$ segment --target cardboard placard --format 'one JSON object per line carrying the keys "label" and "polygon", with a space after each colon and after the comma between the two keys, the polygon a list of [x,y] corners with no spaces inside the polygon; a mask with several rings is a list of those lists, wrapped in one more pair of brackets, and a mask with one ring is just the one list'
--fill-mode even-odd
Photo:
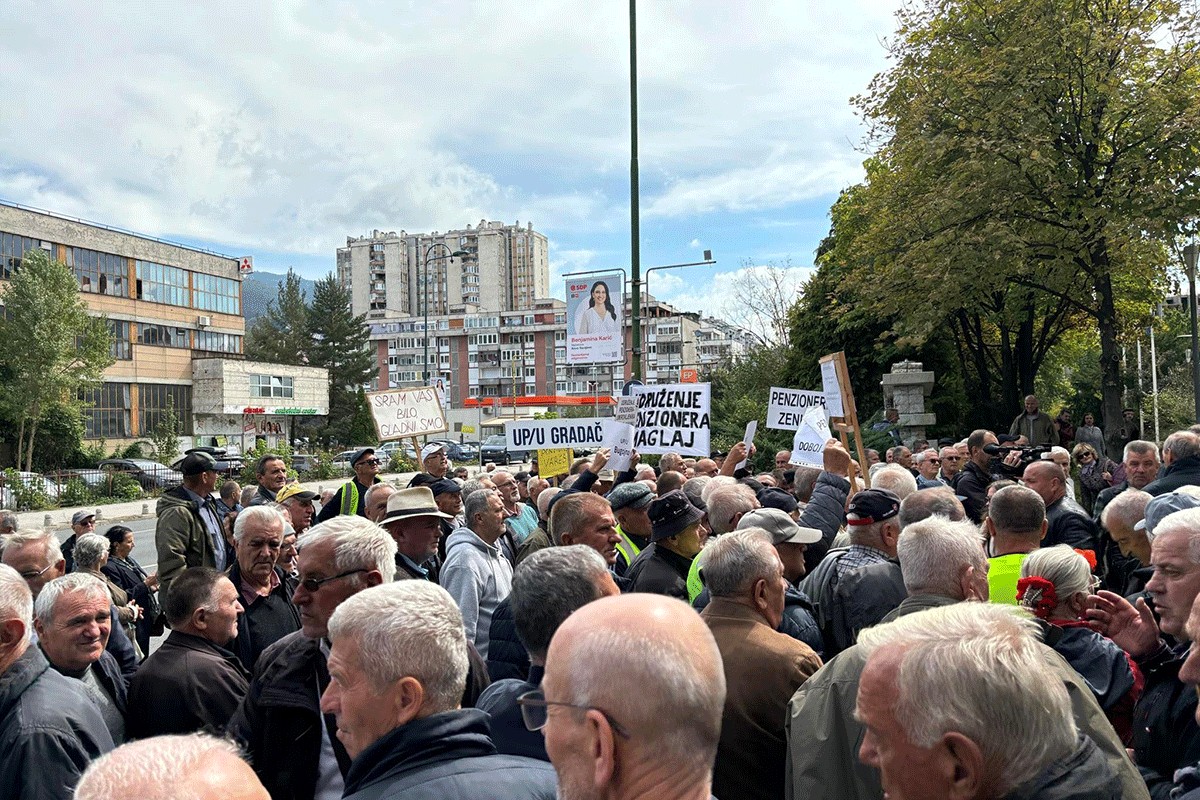
{"label": "cardboard placard", "polygon": [[448,425],[435,389],[431,387],[414,388],[365,393],[380,441],[387,441],[448,431]]}
{"label": "cardboard placard", "polygon": [[538,473],[540,477],[547,479],[568,473],[573,459],[573,451],[569,449],[539,449],[537,453],[538,459]]}
{"label": "cardboard placard", "polygon": [[641,454],[662,454],[673,452],[686,456],[708,457],[710,453],[710,416],[711,386],[707,383],[690,384],[666,384],[639,386],[633,388],[632,395],[637,398],[637,416],[634,446]]}
{"label": "cardboard placard", "polygon": [[767,428],[778,430],[794,431],[798,429],[804,413],[813,406],[826,407],[826,395],[822,392],[798,390],[776,387],[770,387],[766,424]]}

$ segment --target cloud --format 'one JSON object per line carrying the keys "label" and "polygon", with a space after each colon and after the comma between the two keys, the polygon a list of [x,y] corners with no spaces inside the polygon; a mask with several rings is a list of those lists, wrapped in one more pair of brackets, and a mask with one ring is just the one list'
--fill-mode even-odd
{"label": "cloud", "polygon": [[709,278],[684,280],[676,277],[672,283],[655,275],[654,295],[683,310],[721,318],[765,336],[766,328],[774,317],[764,312],[762,292],[771,291],[788,305],[799,297],[804,284],[815,270],[809,267],[751,265],[713,275]]}

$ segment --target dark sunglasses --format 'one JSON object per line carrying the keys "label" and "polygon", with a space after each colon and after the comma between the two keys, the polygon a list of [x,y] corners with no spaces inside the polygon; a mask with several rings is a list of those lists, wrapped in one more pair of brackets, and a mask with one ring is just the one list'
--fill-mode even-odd
{"label": "dark sunglasses", "polygon": [[355,569],[322,579],[306,578],[300,581],[298,584],[310,593],[314,593],[318,591],[323,584],[335,580],[357,573],[367,572],[369,570],[363,569]]}

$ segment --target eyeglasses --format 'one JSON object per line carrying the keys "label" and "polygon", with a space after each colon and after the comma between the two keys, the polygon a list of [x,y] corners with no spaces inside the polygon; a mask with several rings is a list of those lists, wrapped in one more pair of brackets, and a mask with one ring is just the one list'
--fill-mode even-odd
{"label": "eyeglasses", "polygon": [[930,459],[926,459],[928,463],[935,464],[940,464],[942,460],[934,458],[928,458]]}
{"label": "eyeglasses", "polygon": [[34,572],[23,572],[19,575],[26,581],[35,579],[40,577],[49,569],[55,565],[53,563],[48,565],[41,570]]}
{"label": "eyeglasses", "polygon": [[341,573],[330,577],[321,579],[307,578],[303,579],[298,584],[310,593],[314,593],[318,591],[322,585],[328,582],[352,575],[358,573],[369,571],[361,568]]}
{"label": "eyeglasses", "polygon": [[632,734],[622,726],[608,713],[597,707],[546,700],[542,690],[534,690],[518,697],[517,701],[520,706],[523,720],[527,729],[531,731],[543,730],[548,720],[548,707],[554,705],[561,706],[583,711],[596,711],[602,715],[617,734],[623,738],[628,739],[632,738]]}
{"label": "eyeglasses", "polygon": [[376,466],[382,463],[379,459],[371,458],[357,463],[364,464],[370,466]]}

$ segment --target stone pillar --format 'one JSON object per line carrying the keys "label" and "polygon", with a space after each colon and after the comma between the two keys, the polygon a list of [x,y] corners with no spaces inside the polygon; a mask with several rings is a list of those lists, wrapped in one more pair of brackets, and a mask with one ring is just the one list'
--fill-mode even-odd
{"label": "stone pillar", "polygon": [[883,376],[881,383],[886,408],[895,408],[899,413],[899,424],[902,441],[907,445],[918,439],[927,439],[926,426],[933,426],[936,422],[936,414],[926,411],[926,405],[934,383],[934,372],[924,370],[922,362],[906,361],[892,364],[891,371]]}

